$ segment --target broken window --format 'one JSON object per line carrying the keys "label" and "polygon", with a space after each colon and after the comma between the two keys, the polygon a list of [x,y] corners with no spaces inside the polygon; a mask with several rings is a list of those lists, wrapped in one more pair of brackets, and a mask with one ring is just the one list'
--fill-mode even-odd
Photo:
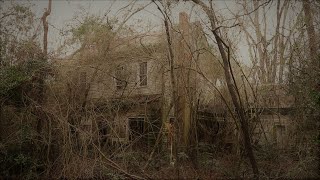
{"label": "broken window", "polygon": [[141,64],[140,62],[139,69],[140,67],[139,72],[139,78],[140,86],[146,86],[147,84],[147,62],[142,62]]}
{"label": "broken window", "polygon": [[125,79],[125,68],[122,66],[120,66],[116,68],[115,76],[116,84],[116,88],[117,90],[121,90],[125,89],[125,88],[127,84],[126,80]]}

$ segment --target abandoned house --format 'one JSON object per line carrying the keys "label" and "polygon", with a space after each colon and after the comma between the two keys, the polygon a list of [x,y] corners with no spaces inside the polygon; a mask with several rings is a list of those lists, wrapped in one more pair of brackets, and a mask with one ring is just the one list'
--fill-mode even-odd
{"label": "abandoned house", "polygon": [[[215,94],[211,84],[217,84],[222,72],[213,72],[212,70],[219,66],[219,63],[210,52],[210,46],[199,22],[190,22],[188,15],[182,11],[179,15],[179,23],[173,26],[171,33],[173,43],[174,59],[174,71],[176,82],[177,99],[172,103],[172,86],[170,78],[170,64],[168,58],[168,49],[165,32],[155,32],[122,37],[109,38],[108,51],[99,47],[99,43],[93,42],[87,44],[71,58],[67,58],[56,63],[57,68],[70,91],[70,101],[78,101],[79,106],[87,106],[105,114],[96,119],[100,135],[103,140],[113,144],[121,144],[130,142],[139,147],[153,145],[161,128],[163,122],[168,123],[170,119],[174,119],[181,123],[183,142],[187,145],[190,141],[187,136],[190,132],[190,127],[197,126],[198,141],[232,143],[235,137],[233,120],[227,116],[226,109],[223,104]],[[261,118],[265,124],[260,127],[267,127],[264,132],[265,140],[269,140],[274,133],[279,137],[283,133],[285,125],[288,121],[284,114],[276,113],[281,121],[274,121],[274,114],[262,113]],[[95,122],[90,118],[84,118],[80,123],[84,130],[91,131]],[[260,133],[261,128],[254,128],[254,133]],[[174,112],[172,106],[175,106],[177,115],[173,116]],[[254,107],[251,111],[256,111],[260,108]],[[273,117],[272,124],[268,121]],[[281,141],[278,137],[276,141]]]}
{"label": "abandoned house", "polygon": [[252,107],[249,108],[251,119],[257,123],[252,123],[254,127],[252,128],[254,140],[256,144],[260,144],[275,145],[280,148],[288,146],[291,141],[290,141],[293,137],[295,127],[291,117],[294,111],[294,105],[293,107],[294,100],[292,96],[288,96],[284,85],[265,84],[258,87],[259,93],[258,102],[259,100],[258,106]]}

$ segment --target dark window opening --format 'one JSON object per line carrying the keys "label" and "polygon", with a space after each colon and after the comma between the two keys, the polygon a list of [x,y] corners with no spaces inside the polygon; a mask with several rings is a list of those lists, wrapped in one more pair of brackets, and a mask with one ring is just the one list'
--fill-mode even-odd
{"label": "dark window opening", "polygon": [[129,118],[129,132],[130,130],[129,139],[130,141],[134,141],[138,140],[138,141],[142,142],[143,137],[145,128],[144,125],[144,118]]}
{"label": "dark window opening", "polygon": [[215,137],[218,135],[220,126],[219,122],[216,121],[211,119],[200,119],[200,121],[198,121],[198,139],[200,142],[213,143],[214,143]]}
{"label": "dark window opening", "polygon": [[147,62],[142,62],[144,63],[140,63],[139,68],[140,66],[139,74],[139,78],[140,86],[146,86],[147,84]]}

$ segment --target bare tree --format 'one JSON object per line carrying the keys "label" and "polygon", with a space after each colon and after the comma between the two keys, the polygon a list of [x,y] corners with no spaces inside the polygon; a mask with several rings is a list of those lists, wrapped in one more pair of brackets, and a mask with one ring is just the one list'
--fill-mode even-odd
{"label": "bare tree", "polygon": [[[47,62],[48,58],[47,54],[48,48],[47,49],[48,43],[48,23],[47,18],[50,14],[51,12],[52,0],[49,0],[48,3],[48,9],[45,10],[41,19],[42,20],[44,32],[43,37],[43,51],[44,61]],[[39,74],[38,80],[40,86],[39,87],[39,93],[38,102],[41,106],[43,103],[44,99],[45,83],[44,81],[46,74],[45,70],[41,70]],[[45,115],[43,114],[42,110],[36,110],[38,115],[39,115],[37,125],[37,132],[39,133],[41,132]]]}
{"label": "bare tree", "polygon": [[312,5],[310,1],[308,0],[304,0],[306,1],[302,1],[304,14],[305,14],[305,22],[307,27],[307,31],[309,43],[309,51],[311,59],[312,62],[315,66],[320,68],[320,62],[316,59],[317,53],[317,42],[318,40],[315,32],[315,28],[313,24],[314,22],[311,8],[310,6]]}
{"label": "bare tree", "polygon": [[163,9],[153,0],[153,2],[161,13],[163,17],[163,23],[164,21],[166,39],[167,43],[168,53],[169,66],[170,70],[171,94],[171,99],[169,107],[170,111],[173,109],[175,119],[173,122],[169,122],[170,126],[170,131],[173,131],[168,134],[172,137],[168,137],[168,142],[169,140],[171,145],[170,159],[170,163],[175,166],[177,166],[177,155],[178,151],[177,150],[179,136],[179,123],[177,119],[178,115],[177,104],[177,90],[175,73],[174,68],[175,60],[174,62],[175,57],[174,55],[171,31],[170,29],[171,21],[168,13],[170,6],[169,8],[169,3],[165,3],[161,2]]}
{"label": "bare tree", "polygon": [[241,102],[241,98],[237,88],[236,83],[234,80],[231,66],[230,65],[230,54],[229,47],[220,37],[216,22],[215,13],[212,6],[208,7],[205,3],[199,0],[192,0],[193,2],[201,7],[208,17],[211,27],[211,31],[217,42],[220,54],[223,61],[223,65],[226,80],[229,92],[232,99],[233,105],[235,106],[236,112],[239,118],[239,122],[240,122],[246,151],[250,161],[254,174],[254,178],[259,179],[259,172],[258,168],[251,144],[248,126],[248,122],[247,118],[245,114],[244,108]]}
{"label": "bare tree", "polygon": [[[272,25],[267,17],[269,12],[268,11],[273,8],[272,1],[268,1],[264,3],[259,1],[252,1],[252,3],[245,1],[238,2],[244,11],[244,15],[237,14],[230,11],[238,21],[242,30],[244,31],[247,42],[249,46],[248,50],[255,70],[254,75],[258,74],[258,80],[262,83],[274,83],[278,81],[281,83],[283,82],[284,71],[286,63],[286,56],[288,52],[289,42],[290,39],[294,30],[288,30],[287,26],[290,19],[289,13],[289,8],[293,2],[287,1],[276,1],[276,9],[275,7],[276,14],[276,20],[274,29],[273,30]],[[295,23],[291,28],[294,29]]]}
{"label": "bare tree", "polygon": [[52,0],[49,0],[48,5],[48,7],[43,14],[43,16],[41,18],[43,25],[44,32],[43,37],[43,49],[44,55],[47,59],[47,55],[48,47],[47,49],[48,43],[48,23],[47,18],[51,13]]}

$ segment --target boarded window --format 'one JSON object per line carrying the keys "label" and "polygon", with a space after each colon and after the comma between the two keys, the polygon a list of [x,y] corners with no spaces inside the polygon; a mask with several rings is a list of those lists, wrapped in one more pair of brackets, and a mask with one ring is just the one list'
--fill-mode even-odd
{"label": "boarded window", "polygon": [[142,62],[141,64],[140,62],[139,68],[140,66],[139,73],[139,78],[140,86],[146,86],[147,84],[147,62]]}
{"label": "boarded window", "polygon": [[126,80],[125,79],[125,70],[123,66],[118,67],[116,69],[115,76],[116,84],[116,88],[117,90],[121,90],[125,89],[125,88],[127,84]]}

